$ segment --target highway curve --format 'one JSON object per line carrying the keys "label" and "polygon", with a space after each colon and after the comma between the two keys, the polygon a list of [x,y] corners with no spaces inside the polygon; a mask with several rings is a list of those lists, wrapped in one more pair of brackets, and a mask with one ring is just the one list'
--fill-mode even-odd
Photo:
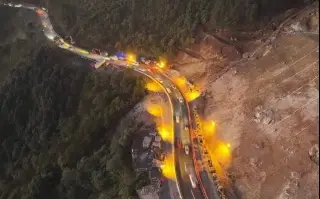
{"label": "highway curve", "polygon": [[[190,133],[185,131],[185,126],[191,126],[188,115],[188,103],[184,100],[180,101],[184,98],[181,92],[174,84],[168,76],[161,72],[161,70],[152,70],[147,66],[136,63],[130,66],[125,62],[120,60],[116,60],[109,57],[90,53],[83,49],[74,46],[64,41],[54,30],[50,20],[46,9],[37,7],[29,4],[24,4],[2,3],[3,5],[11,7],[28,9],[34,11],[38,16],[42,25],[43,31],[46,37],[58,45],[57,47],[70,51],[79,55],[80,56],[95,62],[95,67],[98,68],[103,65],[107,65],[109,63],[117,66],[130,67],[135,71],[148,77],[153,81],[157,82],[161,85],[169,100],[171,108],[173,129],[174,134],[172,142],[174,143],[180,138],[182,133]],[[186,155],[183,149],[179,148],[175,149],[175,145],[166,147],[173,153],[175,159],[176,179],[177,184],[171,183],[169,187],[172,199],[176,199],[177,198],[174,193],[178,192],[181,199],[186,199],[217,198],[215,197],[203,197],[208,193],[203,194],[198,186],[193,188],[188,175],[185,169],[185,164],[193,166],[193,162],[192,155]],[[177,122],[174,118],[177,114],[182,120]]]}

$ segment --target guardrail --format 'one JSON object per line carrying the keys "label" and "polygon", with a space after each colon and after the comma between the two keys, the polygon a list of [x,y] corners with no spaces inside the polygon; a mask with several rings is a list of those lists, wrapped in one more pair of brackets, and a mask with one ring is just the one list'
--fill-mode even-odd
{"label": "guardrail", "polygon": [[196,124],[196,126],[195,135],[197,139],[201,146],[199,148],[201,152],[202,160],[207,160],[210,175],[209,175],[211,179],[212,179],[216,186],[216,188],[218,192],[221,199],[227,199],[227,198],[223,190],[223,188],[222,184],[217,177],[216,171],[213,165],[207,149],[207,145],[206,145],[201,133],[198,132],[202,132],[202,127],[200,119],[196,109],[193,109],[193,113]]}
{"label": "guardrail", "polygon": [[[196,170],[196,176],[198,181],[201,186],[200,187],[202,193],[205,198],[205,199],[209,199],[212,198],[208,196],[208,192],[205,187],[202,179],[200,174],[198,170]],[[191,115],[190,106],[189,108],[189,104],[186,100],[186,104],[188,113],[188,118],[190,126],[191,126],[192,122]],[[193,164],[198,166],[198,164],[195,160],[195,155],[194,151],[195,151],[193,147],[192,149],[193,153],[192,151]],[[193,145],[194,147],[193,142],[191,128],[189,128],[190,142],[192,143],[192,147]],[[222,190],[218,190],[220,197],[221,198],[225,199],[226,198],[223,193]],[[172,82],[173,82],[169,76],[167,74],[163,73],[161,73],[165,76]],[[177,87],[177,88],[180,92],[184,98],[185,99],[186,99],[181,90]],[[192,85],[189,83],[188,81],[188,85]],[[200,146],[199,148],[201,148]],[[196,123],[197,125],[197,122]]]}
{"label": "guardrail", "polygon": [[[200,187],[203,194],[205,198],[205,199],[209,199],[208,194],[207,196],[207,192],[204,186],[202,185],[205,183],[203,183],[200,175],[199,172],[200,169],[198,169],[202,167],[200,166],[199,166],[196,158],[195,149],[196,148],[192,147],[193,155],[193,160],[194,164],[196,167],[195,171],[197,179],[200,185],[201,183],[201,186]],[[192,138],[192,146],[194,146],[194,143]]]}
{"label": "guardrail", "polygon": [[[192,147],[192,152],[194,165],[196,166],[196,176],[198,181],[201,185],[200,187],[203,194],[205,198],[205,199],[209,199],[208,194],[207,196],[207,192],[204,186],[203,187],[204,183],[203,184],[202,179],[199,172],[199,166],[196,158],[195,147],[192,134],[191,132],[191,128],[189,128],[190,130],[191,139]],[[189,103],[187,107],[188,108],[188,112],[189,124],[191,124],[192,120],[191,121],[191,116],[190,112]]]}

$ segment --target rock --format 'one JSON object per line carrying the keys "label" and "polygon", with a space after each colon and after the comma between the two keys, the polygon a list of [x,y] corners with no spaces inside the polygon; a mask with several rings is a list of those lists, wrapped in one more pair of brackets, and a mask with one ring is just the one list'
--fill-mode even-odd
{"label": "rock", "polygon": [[301,22],[296,22],[295,24],[291,24],[290,27],[292,30],[296,32],[303,31],[303,29],[300,23]]}
{"label": "rock", "polygon": [[301,177],[299,173],[297,172],[291,172],[291,174],[290,179],[294,181],[296,181],[300,179]]}
{"label": "rock", "polygon": [[300,177],[301,177],[299,173],[295,172],[291,172],[291,174],[287,182],[284,186],[282,190],[282,192],[278,198],[281,199],[289,199],[296,198],[299,188],[299,181]]}
{"label": "rock", "polygon": [[271,44],[270,46],[269,44],[264,51],[262,55],[263,57],[270,53],[272,48]]}
{"label": "rock", "polygon": [[265,116],[262,120],[262,123],[266,125],[267,124],[271,124],[273,121],[272,117],[272,113],[270,111],[270,114],[265,114]]}
{"label": "rock", "polygon": [[248,54],[250,53],[245,52],[247,53],[243,53],[242,58],[247,59],[248,59],[250,55]]}
{"label": "rock", "polygon": [[261,118],[261,113],[260,112],[256,112],[255,115],[256,118]]}
{"label": "rock", "polygon": [[309,152],[310,159],[318,165],[319,165],[319,148],[318,144],[313,145],[310,149]]}
{"label": "rock", "polygon": [[260,123],[264,124],[264,125],[273,123],[274,121],[274,115],[272,110],[263,110],[262,106],[257,106],[259,107],[256,107],[255,111],[254,120],[256,123]]}
{"label": "rock", "polygon": [[238,73],[237,69],[234,69],[233,71],[233,75],[236,75]]}

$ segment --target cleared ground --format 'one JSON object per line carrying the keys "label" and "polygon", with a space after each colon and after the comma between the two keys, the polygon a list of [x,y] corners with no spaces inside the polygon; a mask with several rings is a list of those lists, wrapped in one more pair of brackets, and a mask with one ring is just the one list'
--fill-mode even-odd
{"label": "cleared ground", "polygon": [[[229,172],[234,180],[234,184],[243,198],[254,199],[287,198],[306,199],[319,197],[318,182],[319,174],[317,161],[319,154],[318,148],[319,136],[318,124],[319,120],[319,71],[318,40],[312,38],[305,34],[288,34],[288,30],[291,30],[288,23],[283,30],[287,33],[281,33],[277,38],[260,50],[258,58],[238,63],[233,62],[231,69],[224,73],[220,73],[235,59],[219,59],[222,53],[221,46],[212,43],[205,42],[194,50],[200,53],[204,60],[191,58],[181,52],[175,67],[181,73],[194,81],[204,92],[204,116],[208,119],[217,120],[217,134],[223,139],[231,143],[233,154],[232,164]],[[318,11],[312,13],[308,12],[298,17],[291,23],[295,29],[297,20],[303,25],[317,27]],[[308,28],[318,32],[315,28]]]}
{"label": "cleared ground", "polygon": [[316,198],[318,194],[318,167],[310,158],[308,152],[312,146],[318,142],[318,130],[319,108],[318,104],[319,96],[319,88],[318,81],[319,75],[317,44],[310,39],[292,36],[285,36],[278,39],[276,48],[272,50],[270,54],[260,59],[244,63],[229,71],[218,80],[207,87],[208,96],[205,114],[208,119],[218,120],[218,132],[223,139],[229,141],[233,147],[233,164],[230,171],[236,180],[235,185],[243,195],[243,198]]}

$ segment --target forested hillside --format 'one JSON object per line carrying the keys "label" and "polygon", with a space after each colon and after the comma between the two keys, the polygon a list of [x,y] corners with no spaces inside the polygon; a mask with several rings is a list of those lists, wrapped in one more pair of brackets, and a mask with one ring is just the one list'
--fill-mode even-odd
{"label": "forested hillside", "polygon": [[[0,174],[0,199],[43,199],[72,198],[76,199],[101,198],[135,198],[135,186],[143,186],[144,179],[136,178],[131,166],[131,160],[130,149],[133,133],[139,129],[141,125],[130,119],[122,119],[131,108],[144,97],[145,93],[143,80],[132,75],[131,71],[103,70],[97,71],[88,67],[88,62],[74,55],[57,48],[46,39],[37,25],[35,15],[27,11],[0,7],[0,21],[2,25],[0,29]],[[121,126],[124,130],[118,131],[116,126]]]}
{"label": "forested hillside", "polygon": [[30,59],[33,55],[34,51],[38,49],[38,48],[43,42],[47,41],[43,34],[36,26],[36,23],[29,23],[36,17],[29,12],[21,10],[13,9],[9,9],[5,7],[0,6],[0,65],[0,86],[4,79],[10,70],[15,67],[21,62]]}
{"label": "forested hillside", "polygon": [[[132,76],[130,71],[116,72],[98,72],[86,66],[75,68],[64,63],[71,56],[58,50],[43,46],[36,50],[29,59],[22,57],[17,65],[6,78],[0,89],[0,199],[23,198],[27,199],[62,198],[86,199],[91,198],[121,198],[126,199],[135,195],[135,176],[131,168],[130,155],[131,135],[141,126],[130,119],[119,123],[124,115],[145,95],[144,84],[143,80]],[[126,127],[125,131],[117,132],[117,124]]]}
{"label": "forested hillside", "polygon": [[109,50],[114,48],[119,49],[130,49],[145,55],[149,55],[158,56],[165,52],[171,53],[178,47],[185,47],[194,42],[195,31],[199,27],[203,27],[211,30],[223,27],[237,28],[242,27],[260,27],[267,23],[270,18],[289,8],[302,6],[307,1],[293,0],[140,0],[63,0],[21,0],[20,2],[29,2],[38,4],[47,7],[56,26],[62,34],[74,36],[79,45],[90,48],[98,47]]}

